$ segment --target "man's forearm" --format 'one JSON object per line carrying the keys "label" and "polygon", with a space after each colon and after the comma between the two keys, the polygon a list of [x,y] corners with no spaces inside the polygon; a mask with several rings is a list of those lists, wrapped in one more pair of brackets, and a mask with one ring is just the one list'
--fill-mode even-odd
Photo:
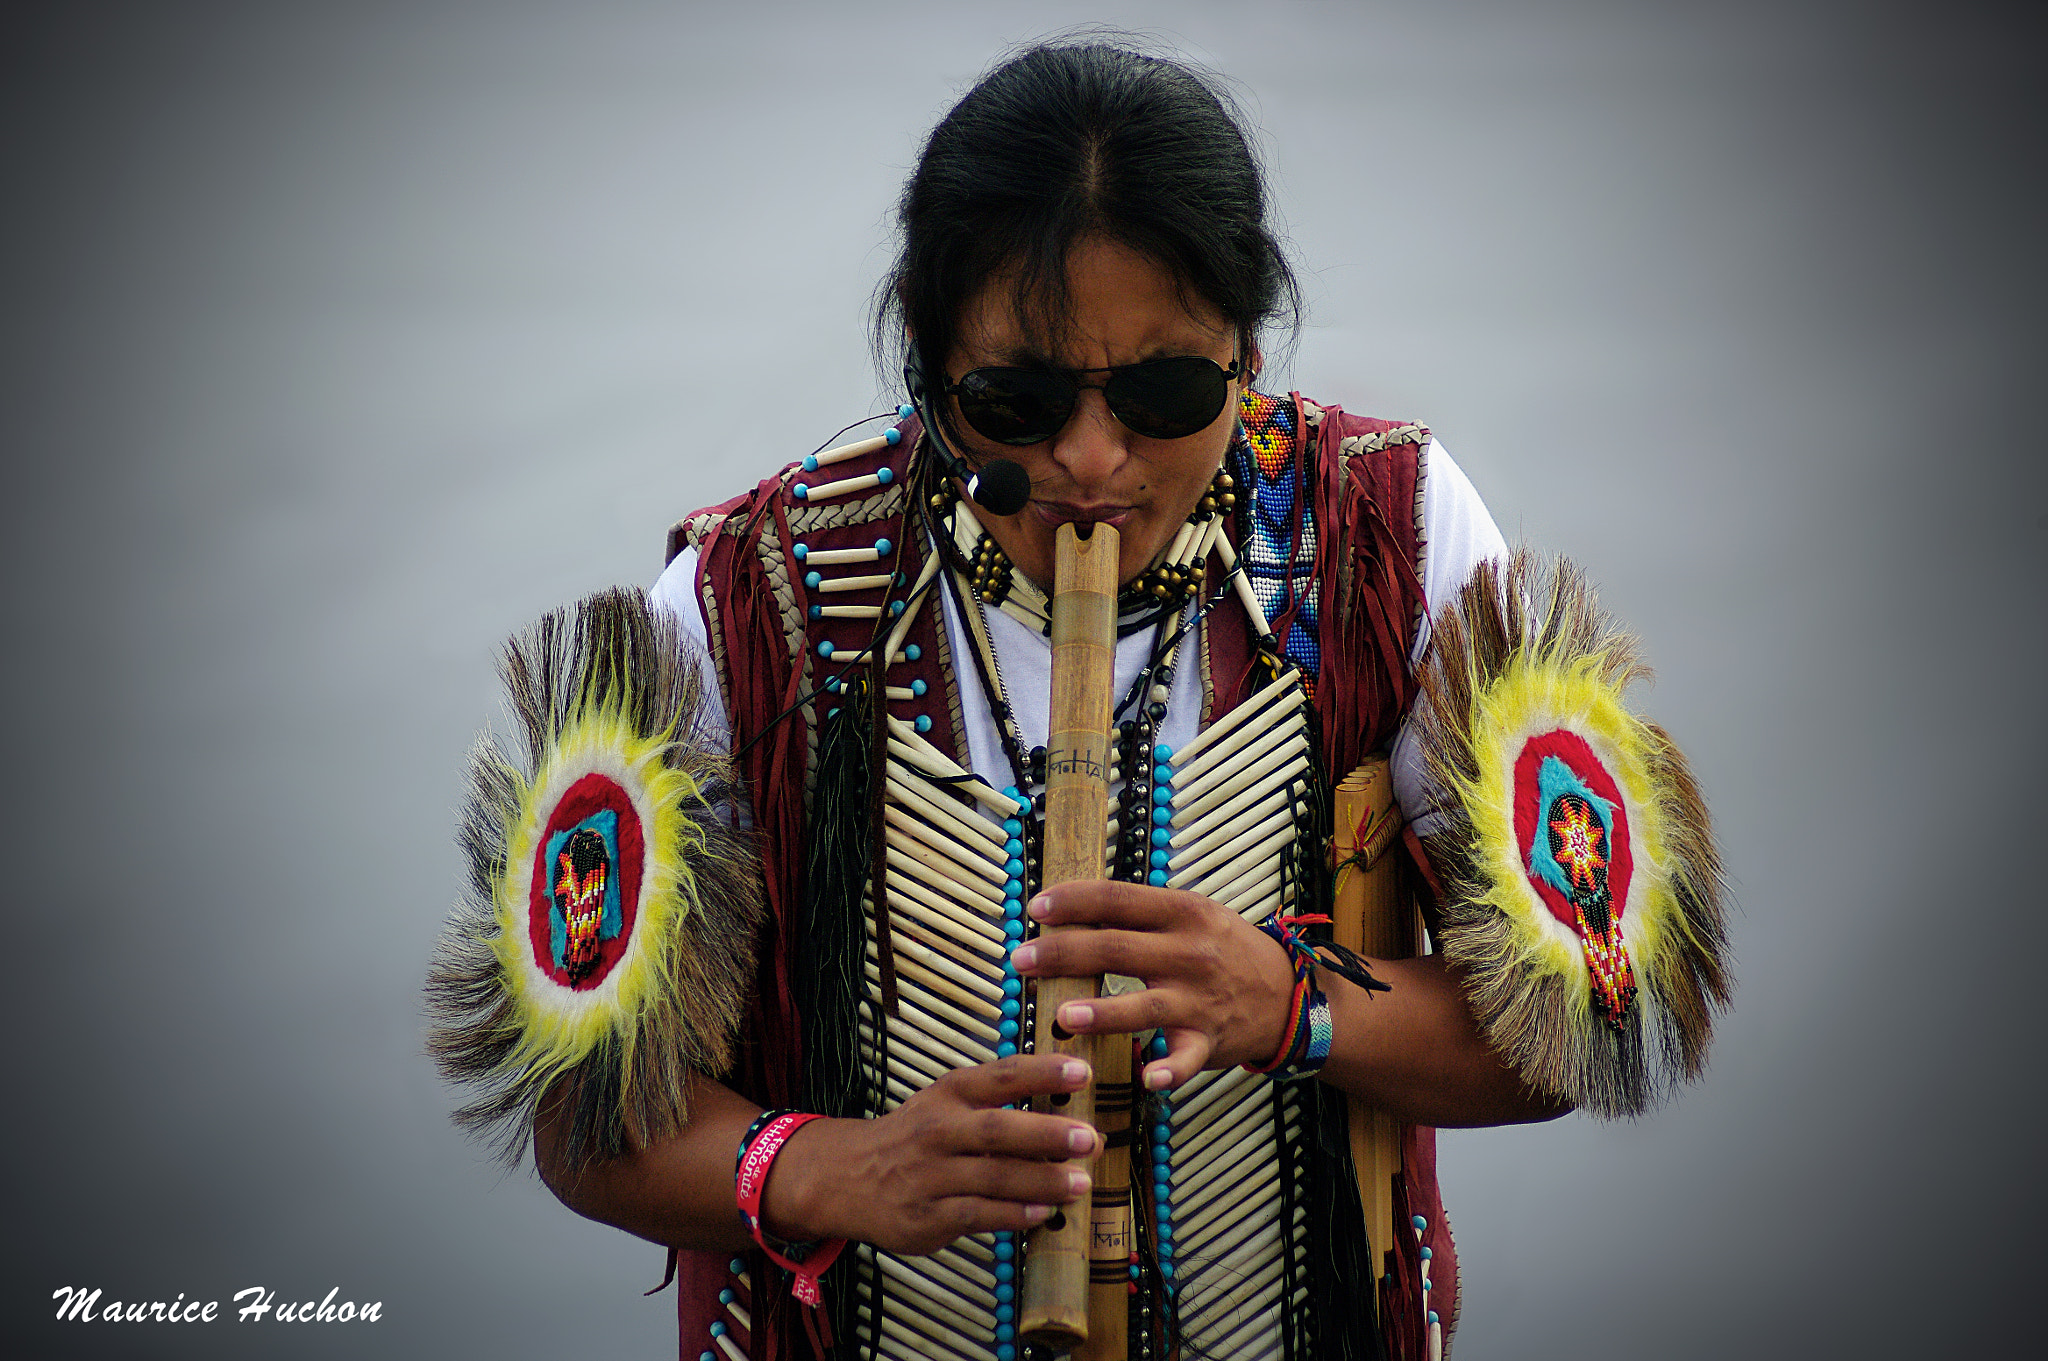
{"label": "man's forearm", "polygon": [[1455,978],[1439,956],[1372,961],[1373,974],[1391,985],[1392,991],[1369,993],[1324,969],[1318,976],[1330,1000],[1334,1032],[1331,1052],[1323,1070],[1323,1080],[1404,1120],[1444,1127],[1483,1126],[1546,1120],[1568,1112],[1570,1106],[1540,1097],[1484,1042]]}
{"label": "man's forearm", "polygon": [[579,1169],[570,1167],[563,1153],[569,1122],[568,1111],[552,1100],[544,1104],[535,1128],[535,1157],[543,1180],[563,1203],[580,1214],[666,1246],[732,1251],[752,1245],[734,1200],[734,1160],[740,1139],[760,1108],[710,1078],[694,1074],[689,1078],[691,1119],[687,1127],[657,1145]]}

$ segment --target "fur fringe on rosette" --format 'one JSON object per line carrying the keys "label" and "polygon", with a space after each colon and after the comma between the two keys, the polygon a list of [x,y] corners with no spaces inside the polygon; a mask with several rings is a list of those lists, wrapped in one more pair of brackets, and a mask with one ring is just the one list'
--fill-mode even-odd
{"label": "fur fringe on rosette", "polygon": [[470,882],[441,939],[428,979],[429,1049],[443,1077],[474,1094],[454,1118],[511,1166],[524,1159],[539,1104],[552,1091],[571,1113],[567,1155],[576,1166],[658,1141],[688,1122],[688,1075],[727,1072],[754,971],[752,950],[764,909],[753,839],[729,824],[735,774],[725,751],[698,731],[706,683],[670,615],[653,611],[642,592],[615,588],[551,613],[507,644],[500,668],[522,741],[514,751],[487,733],[472,752],[471,786],[460,834]]}
{"label": "fur fringe on rosette", "polygon": [[[1632,714],[1620,700],[1630,683],[1648,677],[1635,640],[1611,623],[1579,569],[1562,559],[1546,568],[1522,550],[1505,566],[1487,562],[1435,620],[1415,720],[1432,782],[1444,797],[1445,821],[1423,842],[1442,890],[1439,947],[1463,978],[1466,994],[1489,1041],[1537,1091],[1606,1118],[1641,1114],[1704,1069],[1714,1019],[1728,1005],[1732,987],[1721,901],[1722,875],[1707,808],[1686,759],[1661,728]],[[1604,831],[1621,844],[1562,852],[1575,877],[1539,851],[1528,827],[1538,806],[1577,816],[1581,832],[1594,825],[1594,806],[1605,809]],[[1539,794],[1530,776],[1545,749],[1586,753],[1587,772],[1561,771]],[[1593,906],[1570,924],[1563,896],[1545,897],[1545,879],[1574,891],[1592,884],[1591,866],[1599,867],[1598,893],[1582,893]],[[1617,854],[1629,855],[1634,867],[1611,911],[1601,900]],[[1582,774],[1619,797],[1601,798],[1578,778]]]}

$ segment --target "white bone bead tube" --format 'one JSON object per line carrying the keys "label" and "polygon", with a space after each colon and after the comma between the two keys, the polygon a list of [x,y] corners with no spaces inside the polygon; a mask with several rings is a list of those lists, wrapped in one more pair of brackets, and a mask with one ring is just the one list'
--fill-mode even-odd
{"label": "white bone bead tube", "polygon": [[749,1361],[749,1359],[727,1333],[717,1336],[713,1339],[721,1350],[730,1361]]}
{"label": "white bone bead tube", "polygon": [[1255,636],[1270,636],[1271,629],[1246,573],[1239,569],[1237,557],[1227,538],[1221,536],[1215,540],[1215,549],[1222,560],[1244,608],[1255,629]]}
{"label": "white bone bead tube", "polygon": [[1263,716],[1276,705],[1297,706],[1305,699],[1297,672],[1289,671],[1278,682],[1250,698],[1217,721],[1174,753],[1169,763],[1178,781],[1182,771],[1188,769],[1203,752],[1256,718],[1263,724],[1271,721]]}
{"label": "white bone bead tube", "polygon": [[797,500],[807,502],[816,502],[864,492],[880,486],[888,486],[896,480],[892,469],[885,467],[873,473],[814,485],[797,484],[791,489]]}
{"label": "white bone bead tube", "polygon": [[814,607],[817,617],[828,618],[879,618],[882,612],[882,607],[873,605],[825,605]]}
{"label": "white bone bead tube", "polygon": [[895,579],[889,574],[873,574],[830,578],[821,577],[817,584],[808,589],[820,593],[831,593],[887,589]]}
{"label": "white bone bead tube", "polygon": [[725,1305],[728,1311],[741,1326],[751,1332],[752,1328],[751,1316],[748,1310],[741,1306],[736,1298]]}
{"label": "white bone bead tube", "polygon": [[[919,1004],[920,1009],[935,1019],[959,1027],[957,1038],[967,1044],[980,1044],[988,1055],[979,1062],[993,1061],[995,1027],[993,1019],[975,1018],[934,992],[926,992]],[[871,956],[865,963],[865,972],[870,982],[879,988],[880,972]]]}
{"label": "white bone bead tube", "polygon": [[812,469],[826,466],[876,453],[899,442],[900,438],[892,440],[887,433],[842,445],[811,456],[806,461],[806,466]]}
{"label": "white bone bead tube", "polygon": [[893,547],[886,552],[876,547],[864,548],[833,549],[825,550],[807,550],[799,559],[807,567],[849,564],[864,562],[877,561],[893,552]]}

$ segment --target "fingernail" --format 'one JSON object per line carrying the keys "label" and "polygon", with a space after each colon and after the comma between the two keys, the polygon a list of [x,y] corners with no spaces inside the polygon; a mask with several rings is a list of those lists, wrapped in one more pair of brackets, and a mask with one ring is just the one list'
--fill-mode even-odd
{"label": "fingernail", "polygon": [[1144,1075],[1144,1086],[1149,1091],[1156,1091],[1168,1087],[1171,1083],[1172,1076],[1170,1070],[1163,1068],[1147,1069]]}
{"label": "fingernail", "polygon": [[1069,1190],[1071,1194],[1077,1197],[1085,1195],[1091,1190],[1091,1180],[1088,1174],[1083,1172],[1070,1170],[1067,1177]]}
{"label": "fingernail", "polygon": [[1062,1064],[1061,1075],[1063,1081],[1072,1084],[1078,1084],[1085,1081],[1088,1075],[1088,1067],[1083,1061],[1068,1057]]}
{"label": "fingernail", "polygon": [[1091,1005],[1076,1003],[1062,1008],[1059,1014],[1059,1020],[1062,1026],[1071,1031],[1083,1030],[1093,1023],[1095,1013]]}
{"label": "fingernail", "polygon": [[1049,1218],[1052,1212],[1052,1207],[1045,1205],[1026,1205],[1023,1211],[1024,1218],[1030,1223],[1040,1223]]}
{"label": "fingernail", "polygon": [[1068,1130],[1068,1144],[1071,1152],[1078,1154],[1093,1152],[1095,1137],[1092,1129],[1082,1126],[1074,1126]]}
{"label": "fingernail", "polygon": [[1013,967],[1021,973],[1035,966],[1038,950],[1035,944],[1026,943],[1018,946],[1012,953],[1011,960]]}
{"label": "fingernail", "polygon": [[1033,919],[1042,921],[1050,915],[1052,906],[1049,896],[1041,895],[1032,900],[1028,905],[1026,910]]}

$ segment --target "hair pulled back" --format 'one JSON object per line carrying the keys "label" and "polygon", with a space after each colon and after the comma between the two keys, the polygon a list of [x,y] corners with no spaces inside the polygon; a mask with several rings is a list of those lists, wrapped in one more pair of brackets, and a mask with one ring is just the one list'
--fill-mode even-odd
{"label": "hair pulled back", "polygon": [[1176,62],[1097,41],[1034,46],[989,72],[935,127],[899,202],[900,253],[878,296],[877,341],[885,354],[912,334],[934,380],[953,346],[963,307],[990,277],[1009,270],[1016,314],[1051,353],[1070,313],[1066,261],[1076,243],[1098,234],[1158,263],[1174,278],[1185,299],[1203,301],[1229,319],[1247,348],[1259,329],[1275,322],[1293,330],[1300,310],[1298,285],[1269,222],[1264,175],[1230,100],[1214,79]]}

